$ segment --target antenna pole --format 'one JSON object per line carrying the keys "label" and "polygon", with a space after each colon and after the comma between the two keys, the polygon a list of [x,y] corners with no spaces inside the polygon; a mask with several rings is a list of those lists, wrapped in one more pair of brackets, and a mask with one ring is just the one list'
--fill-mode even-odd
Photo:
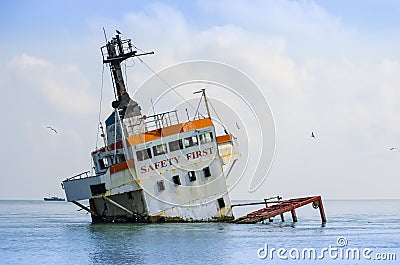
{"label": "antenna pole", "polygon": [[103,31],[106,43],[108,42],[105,29],[103,26]]}
{"label": "antenna pole", "polygon": [[189,113],[188,114],[188,109],[187,108],[185,109],[186,111],[188,122],[190,120]]}
{"label": "antenna pole", "polygon": [[[199,91],[193,92],[193,94],[195,94],[202,93],[202,97],[204,97],[205,104],[208,117],[209,118],[211,118],[208,102],[208,101],[205,90],[207,89],[204,88]],[[201,99],[200,100],[201,102]],[[196,112],[197,114],[197,111]]]}
{"label": "antenna pole", "polygon": [[209,108],[208,101],[204,87],[202,90],[202,94],[204,98],[205,102],[205,104],[207,112],[208,118],[211,118],[210,112]]}

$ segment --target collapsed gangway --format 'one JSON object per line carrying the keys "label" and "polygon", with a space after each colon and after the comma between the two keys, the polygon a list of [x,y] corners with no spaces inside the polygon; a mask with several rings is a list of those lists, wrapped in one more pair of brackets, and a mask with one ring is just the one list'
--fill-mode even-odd
{"label": "collapsed gangway", "polygon": [[[279,196],[275,196],[264,200],[264,202],[247,203],[239,204],[235,204],[231,206],[233,207],[244,206],[261,204],[265,204],[265,207],[255,211],[251,212],[244,216],[238,218],[232,221],[232,223],[243,224],[254,224],[260,222],[264,222],[264,220],[272,220],[273,217],[280,215],[282,221],[284,221],[284,217],[283,214],[287,212],[291,213],[293,223],[297,221],[296,209],[312,203],[313,208],[318,209],[321,217],[322,223],[326,223],[326,218],[323,205],[321,196],[317,196],[298,198],[284,200]],[[272,199],[278,199],[275,201],[269,201]]]}

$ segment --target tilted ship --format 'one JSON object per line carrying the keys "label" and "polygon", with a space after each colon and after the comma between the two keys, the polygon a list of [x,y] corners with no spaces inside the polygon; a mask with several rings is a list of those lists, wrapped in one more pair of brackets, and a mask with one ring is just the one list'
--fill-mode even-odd
{"label": "tilted ship", "polygon": [[[152,53],[139,53],[134,49],[130,39],[123,40],[119,33],[102,47],[103,63],[109,66],[116,96],[116,100],[112,102],[114,110],[105,122],[106,128],[102,135],[105,145],[91,153],[94,165],[94,173],[85,172],[66,179],[62,183],[67,200],[90,212],[93,223],[106,222],[185,222],[229,221],[234,219],[231,201],[228,191],[225,168],[233,156],[233,137],[227,133],[217,136],[215,127],[209,111],[205,90],[201,89],[201,97],[206,105],[208,115],[195,117],[184,122],[179,122],[177,110],[147,116],[142,114],[140,105],[130,97],[126,88],[120,64],[127,59]],[[89,200],[89,206],[84,206],[82,200]]]}

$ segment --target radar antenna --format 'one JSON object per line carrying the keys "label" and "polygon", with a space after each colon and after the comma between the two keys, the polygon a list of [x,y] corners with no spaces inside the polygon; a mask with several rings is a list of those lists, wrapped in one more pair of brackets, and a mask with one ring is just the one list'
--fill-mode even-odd
{"label": "radar antenna", "polygon": [[117,96],[116,100],[112,102],[112,106],[114,109],[118,108],[124,113],[127,107],[131,100],[126,88],[121,68],[121,63],[125,60],[133,57],[137,57],[145,55],[154,54],[154,52],[149,52],[138,54],[136,50],[133,49],[133,45],[131,43],[131,39],[121,39],[120,35],[121,33],[117,30],[117,34],[101,48],[103,59],[103,64],[109,64],[110,69],[114,88],[116,92]]}

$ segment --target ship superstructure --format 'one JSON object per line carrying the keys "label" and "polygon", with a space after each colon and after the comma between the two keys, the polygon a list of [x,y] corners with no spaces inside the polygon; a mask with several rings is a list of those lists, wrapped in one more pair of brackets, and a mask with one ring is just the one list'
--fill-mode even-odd
{"label": "ship superstructure", "polygon": [[[208,221],[229,221],[234,219],[224,171],[224,167],[234,155],[232,138],[231,134],[216,136],[216,129],[209,113],[205,116],[180,122],[176,110],[147,116],[142,114],[139,104],[130,97],[126,89],[120,64],[126,59],[151,53],[138,54],[131,44],[131,40],[122,40],[119,33],[102,48],[103,62],[109,66],[117,99],[112,104],[114,110],[105,122],[106,127],[103,133],[104,147],[97,149],[91,153],[94,165],[94,175],[85,172],[62,181],[67,200],[90,212],[93,222],[185,222]],[[206,93],[203,88],[200,92],[208,110]],[[89,200],[89,206],[83,206],[81,200]]]}

